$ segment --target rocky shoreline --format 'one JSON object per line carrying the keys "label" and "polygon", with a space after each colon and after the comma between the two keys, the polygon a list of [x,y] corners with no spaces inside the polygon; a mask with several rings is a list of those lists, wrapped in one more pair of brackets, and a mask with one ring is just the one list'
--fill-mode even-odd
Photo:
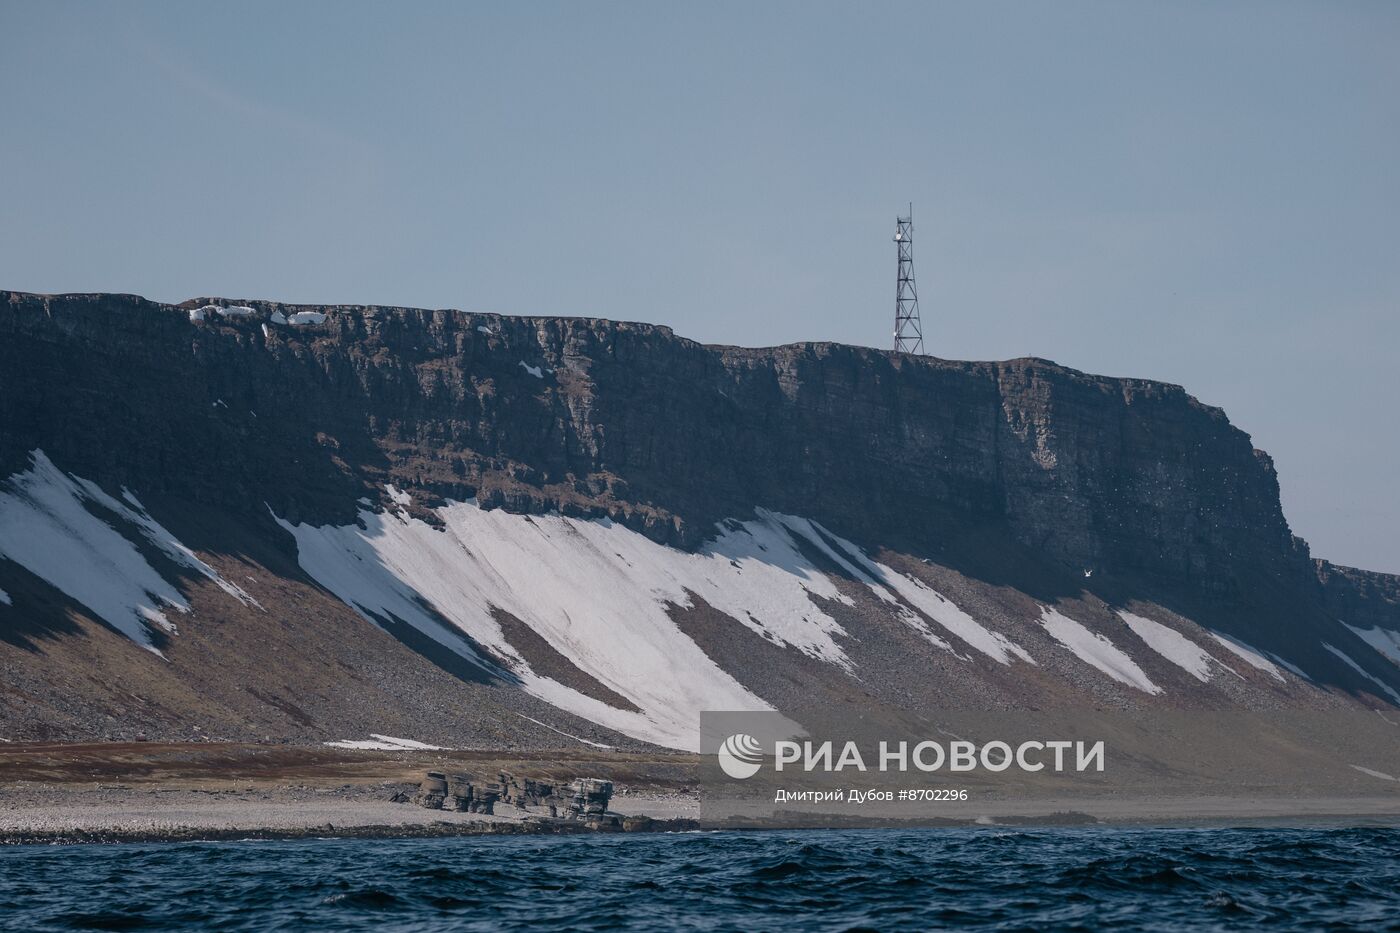
{"label": "rocky shoreline", "polygon": [[299,839],[360,839],[437,838],[464,836],[539,835],[582,835],[594,833],[645,833],[698,831],[701,825],[694,819],[625,821],[617,826],[574,823],[563,821],[531,820],[514,823],[504,821],[465,825],[444,822],[431,825],[374,825],[293,829],[215,829],[186,827],[158,831],[144,830],[126,831],[119,827],[90,830],[70,830],[47,832],[0,832],[0,846],[37,845],[70,845],[294,840]]}
{"label": "rocky shoreline", "polygon": [[503,804],[492,814],[433,809],[395,801],[406,789],[400,784],[329,789],[275,788],[218,791],[145,787],[27,785],[0,789],[0,845],[137,843],[328,838],[418,838],[505,835],[551,835],[691,831],[698,828],[696,800],[684,794],[643,793],[620,797],[616,808],[594,819],[552,818],[526,808]]}
{"label": "rocky shoreline", "polygon": [[[314,748],[284,749],[231,745],[139,745],[9,746],[0,751],[0,845],[263,840],[330,837],[373,838],[679,831],[695,829],[699,808],[689,761],[666,755],[644,758],[613,753],[577,759],[563,753],[391,752]],[[481,792],[495,791],[499,796],[492,808],[443,807],[444,799],[422,791],[429,774],[453,774],[454,784],[470,779]],[[572,782],[598,774],[615,787],[603,809],[590,813],[571,812],[564,796]],[[559,796],[541,800],[536,795],[547,785]],[[503,776],[521,775],[522,781],[501,783]],[[553,801],[558,818],[548,816]]]}
{"label": "rocky shoreline", "polygon": [[624,790],[609,810],[592,818],[552,818],[531,807],[502,804],[492,814],[426,808],[417,802],[394,802],[412,786],[395,782],[374,785],[326,788],[304,786],[216,790],[142,786],[24,784],[0,786],[0,846],[178,843],[318,839],[410,839],[564,835],[591,835],[850,828],[984,828],[1029,829],[1110,827],[1343,826],[1400,826],[1400,805],[1394,795],[1350,798],[1317,796],[1256,798],[1197,795],[1108,798],[988,800],[921,819],[794,812],[776,814],[772,820],[741,820],[727,824],[700,821],[700,800],[693,791]]}

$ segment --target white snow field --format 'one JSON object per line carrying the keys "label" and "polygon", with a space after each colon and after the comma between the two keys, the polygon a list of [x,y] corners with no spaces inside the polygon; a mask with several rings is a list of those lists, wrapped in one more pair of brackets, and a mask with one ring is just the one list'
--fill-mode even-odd
{"label": "white snow field", "polygon": [[8,593],[2,589],[0,589],[0,604],[7,605],[12,605],[12,601]]}
{"label": "white snow field", "polygon": [[559,735],[569,738],[589,746],[604,749],[614,749],[614,746],[582,738],[563,731],[541,721],[517,712],[517,715],[521,718],[540,726]]}
{"label": "white snow field", "polygon": [[1202,682],[1207,682],[1217,668],[1236,673],[1194,642],[1175,630],[1159,622],[1127,611],[1119,610],[1118,614],[1128,626],[1151,649]]}
{"label": "white snow field", "polygon": [[[671,619],[671,611],[706,604],[765,640],[856,676],[851,636],[828,610],[835,604],[854,606],[855,588],[864,587],[898,619],[930,644],[970,664],[1037,664],[1027,650],[981,622],[925,582],[882,562],[813,520],[758,508],[752,520],[720,522],[713,537],[692,553],[665,546],[613,522],[484,510],[474,501],[449,503],[435,510],[440,526],[409,514],[410,494],[391,485],[383,488],[389,511],[379,511],[364,497],[356,525],[319,527],[277,520],[296,540],[299,563],[305,572],[373,624],[406,623],[461,656],[493,672],[500,657],[524,690],[568,713],[626,735],[668,747],[696,750],[702,710],[770,710],[768,703],[716,663]],[[0,557],[25,568],[146,649],[159,654],[157,633],[176,633],[173,613],[190,611],[178,579],[202,576],[245,605],[261,608],[247,592],[225,579],[154,519],[132,491],[111,495],[87,479],[65,473],[35,449],[30,468],[0,481]],[[1117,642],[1052,608],[1041,606],[1039,623],[1054,642],[1114,681],[1155,696],[1163,692],[1129,654],[1150,650],[1200,681],[1245,669],[1164,623],[1125,610],[1117,613],[1129,630]],[[627,701],[613,705],[534,670],[496,621],[502,612],[514,616],[586,676]],[[1286,662],[1214,631],[1209,637],[1242,661],[1282,682]],[[1351,629],[1392,661],[1400,657],[1400,632]],[[1357,663],[1331,644],[1323,646],[1358,671]],[[0,589],[0,604],[11,604],[11,595]],[[399,740],[377,736],[348,742]],[[585,744],[594,740],[561,732]]]}
{"label": "white snow field", "polygon": [[413,740],[372,733],[369,740],[351,740],[331,741],[323,743],[328,746],[347,749],[400,751],[447,750],[445,747],[432,745]]}
{"label": "white snow field", "polygon": [[984,627],[947,599],[920,581],[867,557],[858,546],[832,533],[816,522],[759,509],[760,518],[781,524],[813,545],[854,577],[867,585],[878,598],[895,606],[902,620],[923,633],[933,644],[956,654],[954,647],[929,629],[927,623],[909,607],[913,607],[973,648],[1002,664],[1009,664],[1011,654],[1034,665],[1034,660],[1027,652],[1004,636]]}
{"label": "white snow field", "polygon": [[176,564],[211,579],[229,595],[248,604],[257,605],[241,588],[229,583],[153,519],[131,493],[125,491],[121,502],[109,496],[93,483],[61,472],[41,450],[31,452],[31,468],[0,482],[0,555],[22,566],[77,601],[106,623],[154,653],[161,653],[153,644],[151,625],[173,634],[177,630],[163,610],[186,612],[190,609],[182,594],[147,561],[132,541],[97,513],[106,511]]}
{"label": "white snow field", "polygon": [[[300,564],[307,573],[371,621],[398,618],[470,658],[475,655],[459,632],[508,660],[527,691],[563,709],[627,735],[671,747],[695,749],[700,710],[768,710],[766,704],[707,657],[667,614],[670,606],[692,607],[696,597],[768,640],[848,671],[853,666],[841,644],[848,634],[812,598],[853,604],[801,549],[802,542],[821,552],[865,585],[940,648],[954,650],[914,609],[975,649],[1006,665],[1012,656],[1031,662],[1027,652],[981,625],[927,586],[865,556],[859,548],[805,519],[759,510],[754,520],[722,522],[715,537],[693,553],[666,547],[611,521],[518,515],[465,502],[438,508],[442,531],[402,512],[359,511],[361,525],[315,527],[279,521],[297,540]],[[634,704],[641,712],[616,708],[535,673],[506,639],[492,614],[496,609],[514,615],[589,676]],[[388,490],[396,503],[403,494]]]}
{"label": "white snow field", "polygon": [[1162,693],[1161,688],[1154,684],[1135,662],[1108,639],[1052,608],[1042,607],[1041,624],[1053,638],[1079,658],[1119,682],[1154,695]]}
{"label": "white snow field", "polygon": [[1400,703],[1400,694],[1376,677],[1365,670],[1346,653],[1327,642],[1323,642],[1322,647],[1336,656],[1358,674],[1375,685],[1399,705]]}
{"label": "white snow field", "polygon": [[1344,623],[1347,628],[1381,654],[1396,664],[1400,666],[1400,632],[1379,628],[1365,629]]}
{"label": "white snow field", "polygon": [[1360,772],[1372,777],[1393,782],[1400,782],[1400,779],[1386,773],[1362,766],[1350,763],[1350,767]]}
{"label": "white snow field", "polygon": [[1237,639],[1217,632],[1212,632],[1211,637],[1228,650],[1255,668],[1265,672],[1280,682],[1284,682],[1285,678],[1279,668],[1269,660],[1262,653]]}

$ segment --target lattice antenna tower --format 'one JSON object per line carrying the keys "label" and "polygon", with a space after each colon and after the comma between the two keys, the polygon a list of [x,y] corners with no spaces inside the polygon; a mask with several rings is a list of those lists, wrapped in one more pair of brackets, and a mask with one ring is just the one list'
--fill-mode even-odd
{"label": "lattice antenna tower", "polygon": [[894,238],[897,248],[897,287],[895,317],[894,344],[895,351],[916,354],[923,354],[923,341],[912,257],[913,231],[912,202],[907,216],[897,218],[897,227]]}

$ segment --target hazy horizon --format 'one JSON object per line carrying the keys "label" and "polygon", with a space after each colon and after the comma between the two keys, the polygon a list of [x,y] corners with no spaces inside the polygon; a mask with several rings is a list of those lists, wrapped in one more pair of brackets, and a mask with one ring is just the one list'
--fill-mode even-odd
{"label": "hazy horizon", "polygon": [[752,347],[820,339],[889,348],[894,296],[893,217],[914,201],[916,269],[928,352],[951,359],[1047,358],[1082,371],[1174,382],[1227,415],[1276,461],[1288,521],[1320,558],[1400,573],[1400,499],[1393,482],[1400,441],[1389,406],[1400,396],[1400,54],[1400,6],[1376,3],[763,4],[489,6],[253,3],[238,8],[0,0],[1,59],[0,288],[39,292],[120,291],[169,302],[204,295],[300,302],[397,305],[530,315],[603,317],[663,324],[694,340]]}

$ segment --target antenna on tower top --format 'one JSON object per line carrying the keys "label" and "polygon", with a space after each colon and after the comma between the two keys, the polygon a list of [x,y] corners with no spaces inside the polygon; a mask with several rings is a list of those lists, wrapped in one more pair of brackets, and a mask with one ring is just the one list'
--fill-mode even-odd
{"label": "antenna on tower top", "polygon": [[897,218],[897,228],[894,237],[897,248],[897,290],[895,316],[894,351],[916,354],[923,354],[923,342],[912,258],[913,227],[911,202],[908,216]]}

